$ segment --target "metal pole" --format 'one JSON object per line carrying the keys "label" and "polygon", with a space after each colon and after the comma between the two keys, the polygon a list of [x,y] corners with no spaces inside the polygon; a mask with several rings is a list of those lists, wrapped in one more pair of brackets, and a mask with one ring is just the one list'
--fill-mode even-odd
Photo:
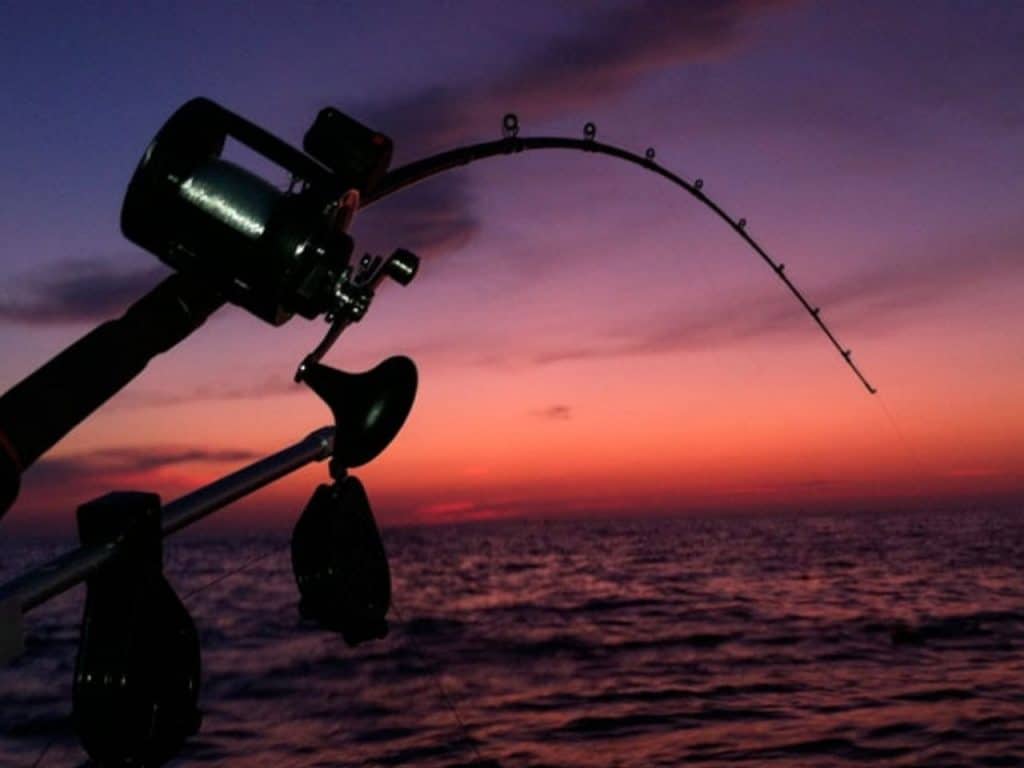
{"label": "metal pole", "polygon": [[[302,440],[270,456],[260,460],[165,505],[162,514],[162,536],[166,537],[243,497],[314,461],[322,461],[334,453],[335,428],[325,427],[315,431]],[[21,617],[34,607],[82,582],[115,555],[121,540],[115,539],[102,544],[77,548],[0,586],[0,664],[21,652],[23,636]]]}
{"label": "metal pole", "polygon": [[298,443],[167,504],[164,508],[162,518],[162,531],[165,538],[240,498],[304,466],[312,461],[320,461],[330,457],[334,451],[335,428],[325,427],[314,432]]}

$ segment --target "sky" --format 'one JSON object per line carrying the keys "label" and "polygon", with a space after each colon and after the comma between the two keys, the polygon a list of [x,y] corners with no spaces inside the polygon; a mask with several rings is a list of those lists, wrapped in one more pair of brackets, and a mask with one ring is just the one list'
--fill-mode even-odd
{"label": "sky", "polygon": [[[118,232],[125,185],[149,140],[177,106],[198,95],[210,97],[296,145],[319,109],[331,104],[396,140],[394,166],[455,145],[500,138],[503,114],[517,113],[523,135],[581,135],[592,120],[600,140],[640,152],[652,146],[663,166],[704,183],[704,191],[738,218],[821,311],[880,394],[868,395],[782,283],[732,231],[689,196],[637,167],[584,153],[530,153],[479,163],[390,197],[357,217],[351,232],[361,253],[408,247],[424,258],[418,278],[408,287],[384,286],[364,321],[345,334],[325,362],[363,371],[391,354],[408,354],[420,368],[419,398],[403,432],[380,458],[358,472],[384,525],[528,516],[860,512],[906,507],[1018,505],[1024,500],[1024,252],[1024,5],[1010,2],[467,2],[296,3],[5,3],[0,10],[0,386],[5,390],[99,322],[116,316],[170,271]],[[155,491],[167,501],[330,423],[330,413],[290,375],[323,334],[323,322],[298,319],[276,329],[236,307],[226,307],[69,435],[24,476],[22,495],[2,527],[72,531],[74,507],[113,488]],[[327,468],[316,464],[240,503],[209,524],[243,531],[288,527]]]}

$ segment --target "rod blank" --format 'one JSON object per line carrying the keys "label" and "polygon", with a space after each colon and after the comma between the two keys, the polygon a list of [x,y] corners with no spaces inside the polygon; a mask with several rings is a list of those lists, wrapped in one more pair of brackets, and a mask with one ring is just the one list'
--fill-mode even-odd
{"label": "rod blank", "polygon": [[691,182],[654,161],[652,155],[641,156],[619,147],[599,142],[594,139],[596,131],[588,122],[585,139],[561,137],[518,137],[518,120],[510,121],[514,114],[505,117],[505,138],[495,141],[466,145],[418,160],[390,171],[362,197],[361,206],[365,207],[394,193],[441,173],[485,159],[532,150],[550,149],[583,151],[613,157],[641,167],[684,189],[728,224],[773,270],[809,314],[869,393],[876,394],[877,390],[867,379],[852,359],[851,353],[844,348],[820,315],[820,310],[813,307],[784,271],[784,265],[775,262],[761,246],[746,232],[746,219],[734,218],[702,191],[704,184],[702,178]]}

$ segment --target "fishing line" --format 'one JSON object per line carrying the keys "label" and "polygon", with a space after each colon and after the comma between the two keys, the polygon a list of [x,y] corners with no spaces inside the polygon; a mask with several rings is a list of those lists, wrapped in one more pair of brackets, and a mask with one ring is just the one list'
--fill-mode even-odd
{"label": "fishing line", "polygon": [[902,444],[907,455],[911,457],[918,466],[918,470],[923,473],[925,469],[925,465],[918,451],[908,438],[896,419],[884,398],[878,398],[878,404]]}
{"label": "fishing line", "polygon": [[[410,648],[423,666],[429,669],[442,701],[451,714],[474,755],[480,764],[488,763],[478,749],[475,738],[459,712],[458,708],[446,689],[440,676],[432,667],[428,659],[415,642],[410,638]],[[220,575],[197,588],[183,595],[183,600],[193,596],[231,577],[241,573],[253,565],[283,551],[285,546],[277,547],[249,558],[237,567]],[[407,622],[393,598],[391,606],[395,615],[403,624]],[[52,745],[52,741],[44,750],[41,758]],[[31,768],[37,768],[38,761]]]}
{"label": "fishing line", "polygon": [[878,398],[877,402],[903,449],[904,453],[916,467],[917,471],[915,480],[913,484],[916,488],[918,497],[925,497],[927,494],[924,480],[929,471],[922,456],[915,445],[910,441],[889,407],[885,399]]}
{"label": "fishing line", "polygon": [[[410,637],[410,648],[423,666],[429,669],[442,701],[449,710],[461,731],[464,738],[469,745],[478,763],[482,765],[499,764],[495,761],[485,760],[476,744],[476,740],[471,731],[462,718],[454,701],[449,695],[439,673],[435,671],[424,653],[422,653],[415,641]],[[408,623],[392,598],[391,607],[396,617],[404,624]]]}
{"label": "fishing line", "polygon": [[45,746],[42,751],[33,763],[31,764],[30,768],[39,768],[43,760],[51,748],[56,742],[58,737],[54,736]]}
{"label": "fishing line", "polygon": [[275,547],[268,551],[249,558],[240,565],[234,569],[221,574],[211,580],[205,584],[183,595],[181,599],[187,599],[229,578],[242,572],[256,563],[266,559],[273,555],[278,554],[282,551],[282,547]]}

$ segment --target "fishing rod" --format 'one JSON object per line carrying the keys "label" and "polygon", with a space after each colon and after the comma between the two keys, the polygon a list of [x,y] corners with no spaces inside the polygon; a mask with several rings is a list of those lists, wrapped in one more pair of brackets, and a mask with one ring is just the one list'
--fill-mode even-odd
{"label": "fishing rod", "polygon": [[[380,285],[387,279],[407,286],[418,272],[419,258],[401,247],[387,257],[366,255],[354,261],[349,226],[355,213],[424,179],[486,158],[539,149],[583,150],[631,162],[680,186],[722,218],[758,253],[810,314],[869,392],[875,391],[811,303],[745,229],[745,219],[734,219],[704,193],[701,179],[690,182],[655,163],[653,148],[642,155],[596,141],[596,126],[587,123],[583,140],[563,137],[520,138],[516,115],[505,115],[501,140],[459,147],[389,171],[392,140],[332,108],[323,109],[305,135],[301,151],[209,99],[194,99],[177,110],[156,134],[131,178],[120,215],[123,233],[176,271],[119,317],[92,330],[0,397],[0,517],[17,497],[22,472],[144,369],[150,360],[184,340],[225,302],[234,303],[271,325],[280,326],[296,315],[331,323],[322,340],[300,363],[294,376],[331,409],[335,425],[165,506],[155,494],[135,491],[108,494],[78,507],[79,548],[0,587],[0,657],[16,655],[23,647],[25,613],[84,580],[87,590],[72,692],[74,725],[88,754],[102,766],[161,765],[198,729],[199,646],[194,622],[163,575],[162,539],[310,462],[330,458],[330,484],[319,485],[295,524],[290,546],[301,615],[357,644],[386,635],[390,596],[390,571],[366,492],[349,470],[375,459],[398,434],[411,408],[417,387],[416,366],[406,357],[390,357],[368,372],[347,373],[319,362],[345,329],[365,316]],[[289,173],[286,190],[222,156],[228,141],[242,144]]]}
{"label": "fishing rod", "polygon": [[388,172],[363,200],[363,207],[422,181],[445,172],[486,159],[528,151],[548,149],[580,151],[609,156],[641,167],[660,176],[686,191],[728,224],[776,274],[810,315],[870,394],[876,394],[877,390],[867,379],[852,359],[852,350],[842,345],[821,316],[821,308],[811,304],[785,272],[785,265],[775,261],[747,231],[745,219],[732,217],[703,191],[704,181],[698,178],[691,182],[655,162],[655,148],[647,148],[643,157],[620,147],[596,141],[596,125],[592,122],[585,123],[583,139],[563,137],[519,137],[519,120],[513,112],[503,118],[503,139],[466,145],[418,160]]}
{"label": "fishing rod", "polygon": [[[165,123],[147,150],[128,187],[120,219],[124,234],[177,271],[117,319],[100,326],[0,397],[0,517],[18,496],[21,474],[48,449],[143,370],[150,359],[182,341],[228,300],[274,326],[282,325],[297,314],[309,319],[323,315],[332,325],[320,343],[299,366],[295,380],[301,380],[304,364],[319,362],[347,326],[362,320],[380,283],[388,278],[406,286],[415,276],[420,260],[401,248],[386,258],[365,256],[355,265],[351,261],[354,244],[346,231],[354,213],[420,181],[487,158],[543,149],[583,151],[617,158],[653,172],[689,193],[728,224],[767,264],[808,313],[870,394],[877,392],[852,359],[852,354],[777,262],[746,232],[746,220],[733,218],[704,192],[701,178],[691,182],[656,163],[653,147],[642,155],[596,141],[596,125],[587,122],[583,139],[560,137],[520,137],[518,119],[513,113],[503,117],[503,139],[458,147],[389,171],[393,142],[333,108],[323,109],[303,139],[303,152],[207,98],[188,101]],[[291,181],[286,192],[221,156],[228,139],[241,143],[288,171]]]}

